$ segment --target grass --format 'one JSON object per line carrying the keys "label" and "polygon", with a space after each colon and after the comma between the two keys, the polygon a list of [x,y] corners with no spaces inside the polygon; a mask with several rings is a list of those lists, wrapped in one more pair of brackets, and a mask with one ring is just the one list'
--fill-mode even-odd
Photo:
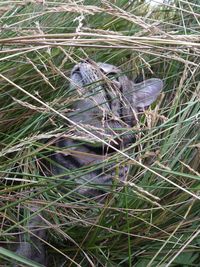
{"label": "grass", "polygon": [[[74,1],[25,1],[4,1],[0,3],[1,28],[0,39],[0,77],[1,83],[0,106],[0,171],[1,175],[0,196],[1,200],[0,213],[1,233],[0,266],[10,266],[12,262],[17,260],[27,266],[36,266],[28,260],[21,259],[12,252],[16,242],[17,231],[27,231],[27,222],[30,217],[30,205],[37,204],[45,219],[48,235],[47,249],[51,257],[51,266],[73,266],[134,266],[138,267],[183,266],[199,266],[200,258],[199,192],[200,188],[200,106],[199,99],[200,95],[199,82],[200,75],[199,62],[199,21],[200,7],[198,1],[178,0],[173,3],[151,8],[142,1]],[[56,151],[50,142],[46,145],[43,140],[52,140],[64,134],[68,138],[75,138],[64,117],[70,109],[71,104],[77,99],[77,95],[70,91],[69,84],[70,72],[75,63],[88,57],[97,62],[106,62],[119,66],[131,79],[142,73],[146,78],[153,77],[163,78],[165,85],[164,90],[158,101],[141,118],[140,129],[135,128],[136,142],[125,151],[118,152],[114,157],[109,159],[117,164],[122,161],[129,164],[131,168],[127,181],[122,185],[117,183],[106,190],[110,193],[106,203],[100,203],[92,199],[75,196],[73,188],[73,178],[81,176],[91,170],[86,167],[74,171],[69,174],[72,180],[64,180],[59,177],[49,177],[41,176],[39,159],[48,151]],[[116,166],[116,178],[119,170]]]}

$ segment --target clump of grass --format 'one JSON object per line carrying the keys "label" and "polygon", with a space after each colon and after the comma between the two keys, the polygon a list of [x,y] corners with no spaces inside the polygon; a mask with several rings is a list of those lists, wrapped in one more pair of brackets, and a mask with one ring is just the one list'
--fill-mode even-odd
{"label": "clump of grass", "polygon": [[[200,174],[199,117],[200,113],[199,66],[199,28],[198,19],[200,8],[198,2],[177,1],[151,9],[144,1],[72,1],[66,5],[65,1],[20,1],[1,4],[0,8],[1,20],[1,29],[0,74],[1,84],[0,107],[0,130],[1,146],[0,159],[1,185],[0,189],[1,199],[1,246],[7,249],[0,249],[1,264],[8,265],[14,260],[22,261],[12,252],[16,239],[18,228],[22,232],[27,230],[27,222],[30,216],[30,205],[37,204],[49,230],[49,242],[47,248],[51,257],[51,266],[60,266],[63,262],[66,266],[198,266],[200,260],[199,253],[199,180]],[[63,119],[78,96],[68,88],[70,71],[74,64],[88,57],[98,62],[106,62],[119,66],[132,78],[142,73],[145,78],[152,76],[162,78],[165,83],[164,91],[158,101],[145,114],[141,119],[141,130],[135,129],[136,141],[129,149],[111,159],[117,164],[122,161],[132,166],[126,183],[107,188],[110,194],[106,203],[100,203],[94,200],[74,195],[73,180],[64,180],[59,177],[47,177],[40,175],[40,159],[47,152],[55,150],[50,141],[44,144],[43,140],[51,140],[63,135],[67,138],[72,138],[72,131]],[[72,178],[81,176],[91,170],[85,167],[69,173]],[[26,265],[35,266],[31,261],[26,261]]]}

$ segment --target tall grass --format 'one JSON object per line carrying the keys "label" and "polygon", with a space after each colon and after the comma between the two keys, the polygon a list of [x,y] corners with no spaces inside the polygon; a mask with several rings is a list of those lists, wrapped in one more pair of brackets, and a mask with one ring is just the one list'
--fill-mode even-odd
{"label": "tall grass", "polygon": [[[0,191],[1,204],[0,211],[1,235],[0,266],[8,266],[17,259],[24,266],[39,266],[16,256],[13,252],[19,231],[27,232],[27,223],[30,217],[30,206],[37,204],[38,212],[42,211],[48,233],[47,251],[51,256],[49,266],[149,266],[199,266],[200,258],[200,226],[199,222],[200,210],[200,142],[200,92],[199,43],[200,37],[199,26],[200,6],[198,1],[176,0],[174,3],[151,7],[141,0],[133,1],[122,0],[114,1],[17,1],[4,1],[0,3],[1,28],[0,37],[1,48],[0,53],[0,138],[1,142],[0,163],[1,182]],[[141,73],[145,78],[158,77],[163,78],[165,85],[164,91],[157,102],[141,117],[140,128],[133,128],[137,140],[129,149],[118,153],[107,162],[116,161],[116,179],[118,162],[130,163],[131,168],[127,181],[123,184],[117,183],[106,190],[111,193],[105,203],[82,197],[76,197],[73,188],[73,177],[81,176],[97,166],[84,167],[69,173],[72,180],[65,181],[59,177],[46,177],[41,175],[39,159],[51,151],[57,151],[50,141],[63,136],[70,138],[77,138],[63,117],[70,111],[71,104],[79,97],[69,89],[70,70],[77,62],[88,57],[97,62],[107,62],[118,66],[132,79]]]}

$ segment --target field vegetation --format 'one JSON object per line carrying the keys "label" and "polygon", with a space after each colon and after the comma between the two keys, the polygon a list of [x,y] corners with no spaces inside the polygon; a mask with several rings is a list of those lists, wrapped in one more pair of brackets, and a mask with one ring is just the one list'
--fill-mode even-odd
{"label": "field vegetation", "polygon": [[[21,258],[13,252],[17,242],[18,232],[28,232],[27,225],[31,215],[30,206],[37,204],[38,210],[34,214],[41,213],[48,231],[47,251],[50,256],[49,266],[54,267],[62,266],[101,267],[123,266],[136,267],[199,266],[200,258],[200,98],[200,8],[198,0],[177,0],[153,7],[142,0],[131,1],[123,0],[108,1],[74,0],[69,1],[59,0],[11,1],[7,0],[0,3],[0,148],[0,227],[0,266],[8,266],[17,261],[24,266],[40,266],[27,259]],[[106,203],[98,202],[94,199],[74,195],[73,182],[56,177],[46,177],[40,173],[40,158],[45,156],[47,152],[57,151],[50,141],[63,135],[67,138],[77,138],[65,118],[78,95],[71,91],[69,85],[70,71],[75,64],[88,57],[97,62],[106,62],[120,67],[132,80],[141,74],[145,78],[156,77],[164,80],[164,89],[157,102],[150,107],[141,118],[140,125],[132,129],[136,141],[122,153],[120,151],[103,164],[116,161],[116,181],[112,188],[107,188],[108,196]],[[117,182],[118,165],[120,161],[131,165],[127,181],[123,183]],[[75,169],[71,177],[78,177],[96,166]]]}

